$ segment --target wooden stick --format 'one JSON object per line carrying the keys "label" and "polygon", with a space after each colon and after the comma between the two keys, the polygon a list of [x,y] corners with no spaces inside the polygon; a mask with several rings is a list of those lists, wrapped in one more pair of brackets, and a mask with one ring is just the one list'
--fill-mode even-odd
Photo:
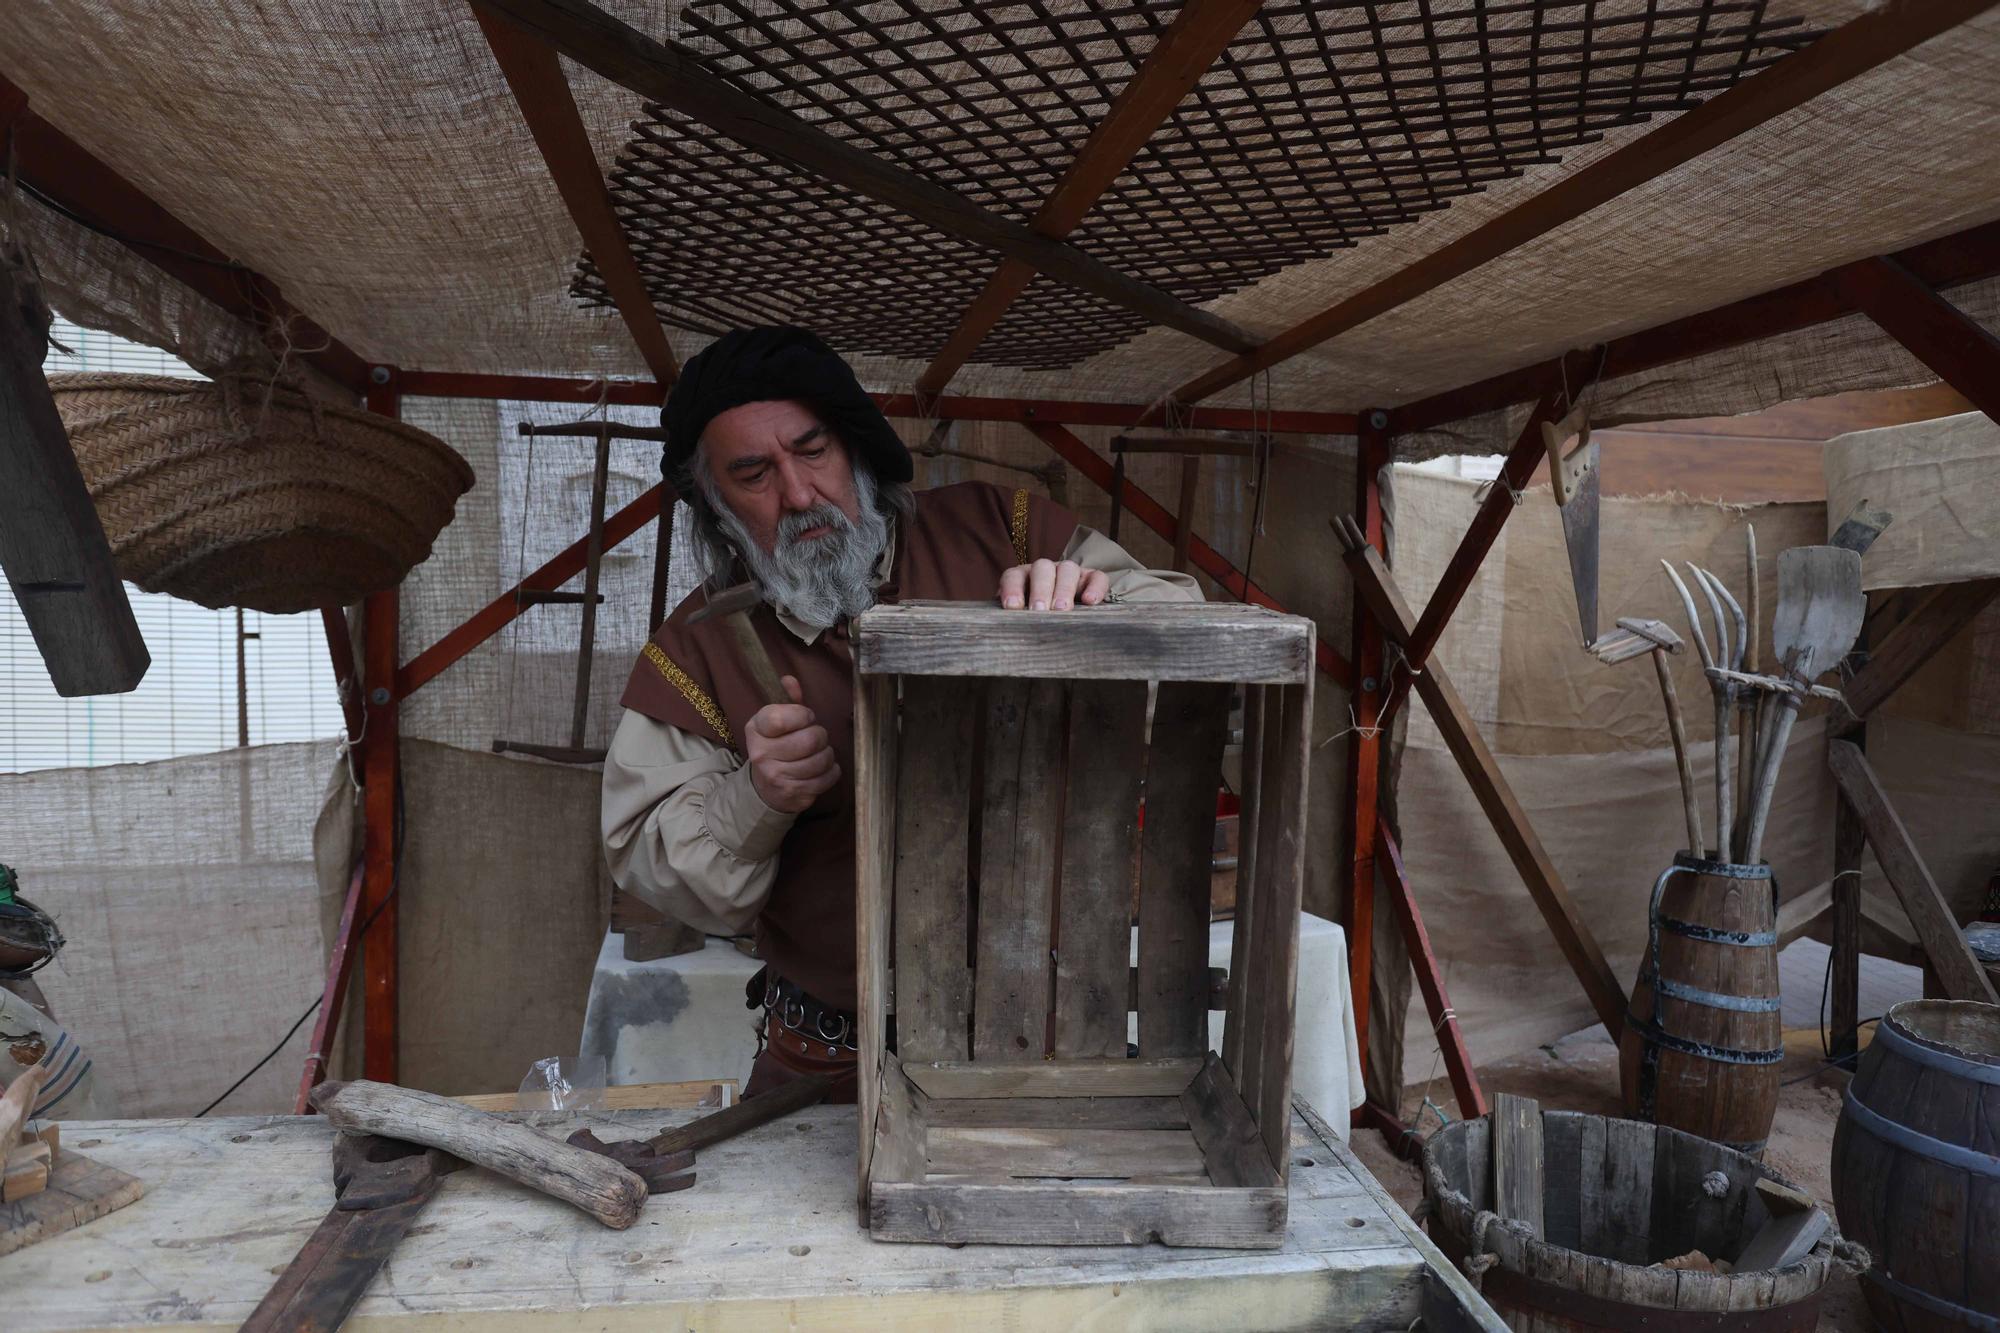
{"label": "wooden stick", "polygon": [[831,1081],[829,1077],[814,1075],[795,1079],[756,1097],[653,1136],[647,1144],[661,1156],[707,1147],[816,1103],[822,1099]]}
{"label": "wooden stick", "polygon": [[1695,778],[1686,740],[1684,723],[1665,650],[1657,647],[1651,653],[1660,685],[1677,764],[1689,845],[1690,854],[1698,857],[1704,854],[1704,840],[1695,792]]}
{"label": "wooden stick", "polygon": [[15,1146],[30,1115],[36,1095],[49,1073],[48,1065],[36,1064],[27,1068],[9,1085],[4,1095],[0,1097],[0,1161]]}
{"label": "wooden stick", "polygon": [[320,1085],[312,1094],[312,1102],[336,1128],[349,1132],[378,1134],[441,1149],[575,1206],[615,1229],[632,1227],[650,1193],[643,1179],[608,1157],[552,1139],[528,1127],[473,1110],[434,1094],[364,1080]]}

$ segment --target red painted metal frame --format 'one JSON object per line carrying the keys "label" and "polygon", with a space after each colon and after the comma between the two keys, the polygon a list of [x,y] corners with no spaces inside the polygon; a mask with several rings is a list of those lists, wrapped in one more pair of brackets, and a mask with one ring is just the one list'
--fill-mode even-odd
{"label": "red painted metal frame", "polygon": [[1385,821],[1378,818],[1378,838],[1390,866],[1391,903],[1407,946],[1417,983],[1426,1005],[1461,1115],[1470,1118],[1484,1115],[1488,1110],[1455,1012],[1450,1002],[1398,845]]}
{"label": "red painted metal frame", "polygon": [[[1602,377],[1613,379],[1794,332],[1862,311],[1853,293],[1843,287],[1842,275],[1852,264],[1779,289],[1609,341],[1602,348]],[[1392,409],[1392,430],[1399,434],[1417,432],[1538,397],[1561,386],[1562,359],[1554,358]],[[1885,256],[1934,290],[2000,275],[2000,222],[1978,226]]]}
{"label": "red painted metal frame", "polygon": [[[593,404],[603,401],[625,406],[660,406],[667,390],[648,381],[571,379],[526,375],[506,375],[410,370],[401,373],[404,395]],[[1026,423],[1042,421],[1071,426],[1129,427],[1147,411],[1146,405],[1067,400],[1021,399],[952,395],[926,399],[914,394],[875,393],[871,395],[890,418],[959,420]],[[1253,412],[1249,410],[1206,406],[1193,408],[1186,424],[1195,429],[1268,431],[1283,434],[1353,434],[1357,425],[1354,414],[1304,411]]]}
{"label": "red painted metal frame", "polygon": [[[432,680],[514,620],[523,610],[517,594],[525,590],[553,590],[583,570],[587,559],[587,534],[559,553],[395,671],[395,697],[403,699]],[[605,520],[603,551],[610,550],[657,518],[669,493],[663,483],[652,488]]]}
{"label": "red painted metal frame", "polygon": [[[1050,446],[1058,455],[1108,494],[1116,481],[1111,464],[1096,454],[1086,443],[1059,424],[1047,421],[1028,421],[1027,428]],[[1195,565],[1216,580],[1236,599],[1284,612],[1285,608],[1197,535],[1190,542],[1190,555]],[[1127,479],[1123,481],[1122,503],[1125,509],[1170,543],[1176,539],[1178,522],[1158,501]],[[1350,664],[1321,638],[1315,638],[1318,667],[1344,687],[1352,687],[1353,673]]]}
{"label": "red painted metal frame", "polygon": [[[363,1072],[368,1079],[393,1083],[399,1078],[399,980],[397,887],[398,787],[400,781],[398,699],[394,686],[398,658],[399,590],[392,589],[369,595],[364,601],[364,724],[366,740],[363,764],[364,888],[362,900]],[[399,416],[399,397],[392,373],[389,384],[371,385],[367,397],[368,409],[393,418]]]}
{"label": "red painted metal frame", "polygon": [[[1378,719],[1382,697],[1384,652],[1381,630],[1357,598],[1352,613],[1351,654],[1355,678],[1350,697],[1354,730],[1348,750],[1349,801],[1343,838],[1348,854],[1346,922],[1353,1021],[1361,1062],[1366,1066],[1370,1028],[1375,892],[1375,836],[1378,823],[1379,780],[1383,750]],[[1365,413],[1357,443],[1355,516],[1371,545],[1387,556],[1379,475],[1392,457],[1393,441],[1386,431],[1386,414]]]}
{"label": "red painted metal frame", "polygon": [[352,871],[329,961],[320,1004],[303,1070],[293,1114],[306,1114],[313,1111],[309,1098],[310,1091],[327,1077],[356,952],[356,931],[365,878],[365,861],[357,858]]}
{"label": "red painted metal frame", "polygon": [[344,727],[350,746],[360,746],[363,736],[364,716],[359,686],[354,674],[355,656],[345,610],[339,607],[322,607],[321,612],[324,636],[328,647],[334,677],[342,708]]}

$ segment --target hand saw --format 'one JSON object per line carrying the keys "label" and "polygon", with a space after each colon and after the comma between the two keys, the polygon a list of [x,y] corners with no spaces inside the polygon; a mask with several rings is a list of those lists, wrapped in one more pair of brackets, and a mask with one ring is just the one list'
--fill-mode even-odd
{"label": "hand saw", "polygon": [[[1562,521],[1585,648],[1595,643],[1598,637],[1599,543],[1600,503],[1599,472],[1599,445],[1592,440],[1587,406],[1578,401],[1559,422],[1543,421],[1541,429],[1549,461],[1552,488]],[[1565,455],[1562,446],[1574,434],[1576,446]]]}

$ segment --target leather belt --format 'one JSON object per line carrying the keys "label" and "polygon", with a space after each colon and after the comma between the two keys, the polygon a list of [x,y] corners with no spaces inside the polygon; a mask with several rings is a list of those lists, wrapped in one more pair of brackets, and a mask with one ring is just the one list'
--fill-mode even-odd
{"label": "leather belt", "polygon": [[783,1038],[798,1042],[799,1052],[820,1059],[850,1059],[858,1056],[856,1015],[824,1004],[784,978],[773,975],[766,966],[746,984],[746,1008],[764,1008],[767,1021],[759,1027],[760,1050],[763,1040]]}

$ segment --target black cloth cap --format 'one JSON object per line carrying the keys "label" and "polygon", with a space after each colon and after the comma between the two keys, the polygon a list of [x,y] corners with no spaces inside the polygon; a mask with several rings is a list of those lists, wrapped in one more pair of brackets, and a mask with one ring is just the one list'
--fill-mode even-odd
{"label": "black cloth cap", "polygon": [[879,482],[906,483],[913,479],[913,462],[908,450],[846,362],[813,333],[795,327],[771,326],[732,330],[688,361],[667,399],[661,417],[667,438],[662,457],[662,475],[687,498],[694,498],[689,470],[697,445],[709,422],[722,413],[749,402],[795,399],[810,405],[854,455],[866,460]]}

